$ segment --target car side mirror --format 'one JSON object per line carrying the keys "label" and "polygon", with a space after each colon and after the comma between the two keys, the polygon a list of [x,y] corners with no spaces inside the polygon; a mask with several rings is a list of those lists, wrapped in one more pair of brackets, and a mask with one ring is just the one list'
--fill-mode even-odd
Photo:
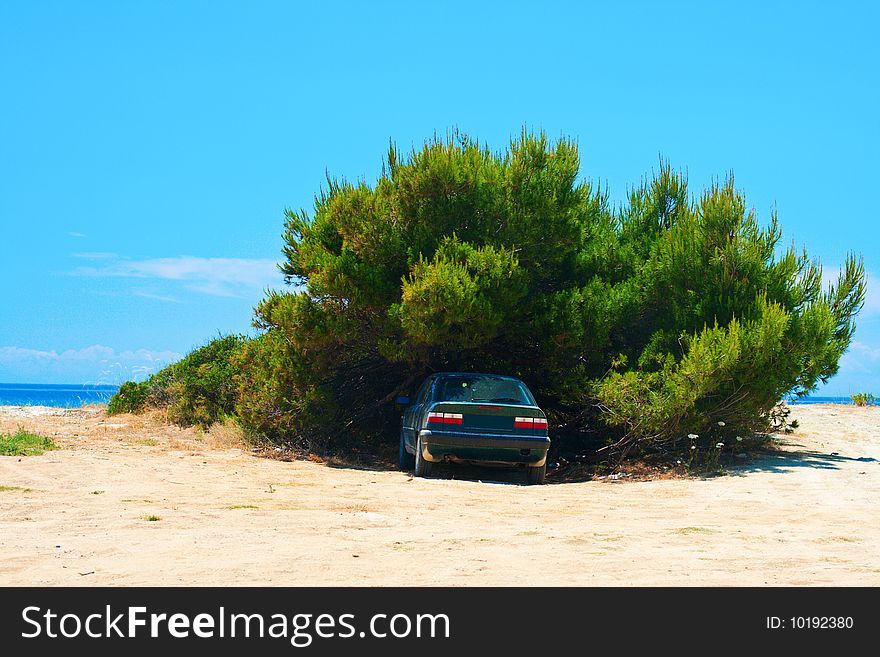
{"label": "car side mirror", "polygon": [[400,406],[409,406],[410,404],[410,398],[407,396],[398,396],[395,401],[396,404]]}

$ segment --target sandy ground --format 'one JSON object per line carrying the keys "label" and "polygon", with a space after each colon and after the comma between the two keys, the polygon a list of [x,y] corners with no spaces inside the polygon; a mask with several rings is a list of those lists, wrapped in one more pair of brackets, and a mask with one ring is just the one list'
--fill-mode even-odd
{"label": "sandy ground", "polygon": [[53,437],[63,449],[32,457],[0,457],[0,585],[703,585],[880,585],[880,408],[795,406],[801,429],[785,438],[779,453],[741,460],[723,476],[704,479],[600,480],[525,487],[522,473],[472,468],[464,472],[447,467],[436,479],[415,479],[399,471],[335,467],[303,460],[285,462],[256,456],[226,427],[206,434],[164,425],[155,418],[107,416],[99,409],[71,410],[0,407],[0,433],[21,427]]}

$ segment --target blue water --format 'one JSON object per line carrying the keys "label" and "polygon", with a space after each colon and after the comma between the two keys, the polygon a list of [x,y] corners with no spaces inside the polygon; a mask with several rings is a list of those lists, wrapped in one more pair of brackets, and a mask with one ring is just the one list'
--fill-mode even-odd
{"label": "blue water", "polygon": [[0,405],[34,405],[70,408],[99,403],[106,403],[117,390],[119,386],[109,385],[51,384],[28,384],[0,383]]}
{"label": "blue water", "polygon": [[789,403],[794,404],[843,404],[852,405],[853,403],[850,397],[826,396],[806,396],[808,397],[793,400],[789,400]]}

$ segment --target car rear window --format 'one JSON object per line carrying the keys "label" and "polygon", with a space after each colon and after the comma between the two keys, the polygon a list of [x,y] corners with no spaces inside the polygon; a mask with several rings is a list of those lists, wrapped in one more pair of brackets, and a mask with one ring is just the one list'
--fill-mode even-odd
{"label": "car rear window", "polygon": [[436,401],[488,402],[533,405],[534,401],[531,395],[523,383],[515,380],[484,377],[455,376],[442,379],[437,383],[435,397]]}

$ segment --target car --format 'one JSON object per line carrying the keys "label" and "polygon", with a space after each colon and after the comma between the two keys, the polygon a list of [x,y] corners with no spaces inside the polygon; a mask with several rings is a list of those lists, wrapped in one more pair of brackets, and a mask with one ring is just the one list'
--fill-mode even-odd
{"label": "car", "polygon": [[397,404],[404,408],[401,419],[399,446],[399,465],[402,470],[412,469],[417,477],[429,476],[434,464],[442,462],[463,462],[490,465],[518,466],[526,469],[528,483],[543,484],[546,476],[547,458],[550,442],[547,418],[527,386],[519,378],[485,373],[440,372],[428,376],[413,397],[397,397]]}

